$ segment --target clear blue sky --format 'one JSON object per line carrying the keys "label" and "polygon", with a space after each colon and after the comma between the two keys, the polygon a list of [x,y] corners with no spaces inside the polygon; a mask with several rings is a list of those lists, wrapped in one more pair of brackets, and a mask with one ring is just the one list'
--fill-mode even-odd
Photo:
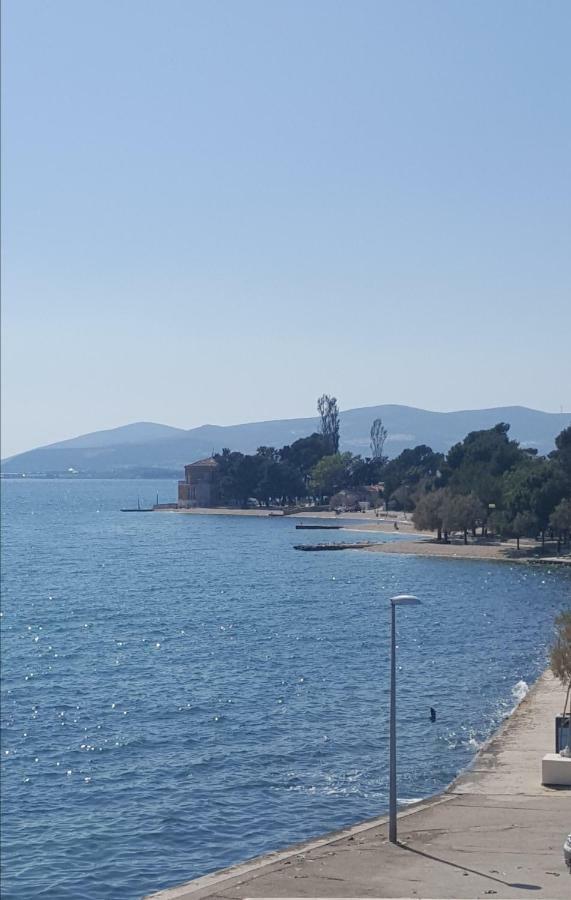
{"label": "clear blue sky", "polygon": [[395,402],[442,410],[518,403],[554,411],[571,408],[571,236],[570,3],[566,0],[391,0],[3,0],[3,455],[77,434],[141,419],[185,427],[312,414],[320,392],[335,393],[344,407]]}

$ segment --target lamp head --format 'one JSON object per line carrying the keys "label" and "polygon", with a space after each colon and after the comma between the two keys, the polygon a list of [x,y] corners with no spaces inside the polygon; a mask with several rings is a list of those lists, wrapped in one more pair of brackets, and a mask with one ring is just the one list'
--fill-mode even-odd
{"label": "lamp head", "polygon": [[400,605],[409,605],[407,606],[419,605],[422,603],[416,596],[408,594],[393,596],[390,601],[393,606]]}

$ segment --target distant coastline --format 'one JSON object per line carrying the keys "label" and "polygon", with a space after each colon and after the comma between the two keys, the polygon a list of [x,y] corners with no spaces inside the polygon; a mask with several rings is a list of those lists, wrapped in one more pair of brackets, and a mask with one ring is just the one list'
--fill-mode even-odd
{"label": "distant coastline", "polygon": [[[518,552],[513,541],[477,541],[464,545],[460,539],[452,540],[448,543],[437,542],[433,532],[416,529],[412,521],[401,513],[391,513],[385,518],[377,518],[373,512],[336,514],[332,511],[313,511],[309,509],[290,513],[270,508],[242,509],[235,507],[196,507],[192,508],[158,508],[156,512],[197,516],[230,516],[268,518],[308,518],[331,519],[342,524],[342,531],[357,533],[395,533],[395,522],[401,537],[407,536],[411,540],[404,540],[373,543],[369,546],[358,548],[368,552],[414,556],[426,558],[505,562],[513,564],[548,564],[564,566],[571,566],[570,554],[558,555],[554,552],[539,554],[540,545],[532,540],[522,540],[522,549]],[[152,480],[150,476],[138,476],[99,474],[27,474],[1,473],[2,480],[54,481],[109,480],[141,481]],[[155,479],[175,481],[173,475],[154,475]]]}
{"label": "distant coastline", "polygon": [[119,480],[150,481],[155,480],[176,481],[180,475],[179,470],[149,470],[143,474],[137,474],[131,471],[127,472],[104,471],[100,472],[27,472],[0,472],[0,479],[5,480],[62,480],[66,481],[89,480]]}
{"label": "distant coastline", "polygon": [[[52,477],[52,473],[65,477],[71,467],[83,477],[130,477],[161,478],[160,470],[171,472],[176,480],[184,465],[226,447],[253,454],[259,445],[282,446],[319,429],[319,421],[315,416],[222,426],[206,425],[187,430],[150,422],[137,422],[80,436],[6,456],[0,462],[2,471],[25,473],[29,477]],[[342,430],[341,449],[360,454],[369,447],[369,431],[372,419],[380,417],[388,431],[386,453],[392,459],[405,449],[420,444],[428,444],[433,450],[445,452],[468,432],[493,427],[499,420],[511,423],[511,436],[544,455],[553,449],[556,435],[571,422],[571,412],[548,412],[515,406],[445,412],[432,411],[396,404],[379,405],[342,410]]]}

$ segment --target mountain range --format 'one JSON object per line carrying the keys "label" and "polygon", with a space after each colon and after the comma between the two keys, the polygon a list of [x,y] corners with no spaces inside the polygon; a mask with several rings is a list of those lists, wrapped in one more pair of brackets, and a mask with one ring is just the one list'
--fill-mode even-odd
{"label": "mountain range", "polygon": [[[187,430],[150,422],[137,422],[109,430],[99,431],[28,451],[2,461],[2,473],[65,474],[71,470],[90,476],[141,476],[174,475],[181,472],[184,465],[226,448],[252,453],[261,445],[280,447],[319,430],[319,421],[316,417],[258,422],[227,426],[205,425]],[[524,446],[536,448],[540,455],[553,450],[555,436],[571,423],[571,413],[550,413],[519,406],[449,412],[436,412],[400,405],[383,405],[346,410],[341,413],[341,449],[369,456],[369,432],[373,419],[380,417],[389,433],[384,451],[391,457],[398,455],[403,449],[425,443],[435,450],[445,452],[469,432],[490,427],[501,421],[511,425],[510,435]]]}

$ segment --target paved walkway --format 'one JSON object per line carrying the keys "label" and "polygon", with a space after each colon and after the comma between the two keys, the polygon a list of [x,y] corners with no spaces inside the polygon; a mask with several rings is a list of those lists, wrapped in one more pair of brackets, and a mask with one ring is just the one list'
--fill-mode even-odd
{"label": "paved walkway", "polygon": [[344,898],[366,897],[387,898],[545,898],[570,900],[571,879],[564,865],[562,847],[566,834],[571,831],[571,790],[545,788],[540,784],[542,755],[553,750],[554,716],[562,711],[563,693],[558,683],[546,672],[510,718],[477,757],[472,768],[453,783],[448,791],[399,815],[399,845],[388,844],[385,817],[191,881],[185,885],[153,894],[153,900],[241,900],[245,898],[317,897]]}

